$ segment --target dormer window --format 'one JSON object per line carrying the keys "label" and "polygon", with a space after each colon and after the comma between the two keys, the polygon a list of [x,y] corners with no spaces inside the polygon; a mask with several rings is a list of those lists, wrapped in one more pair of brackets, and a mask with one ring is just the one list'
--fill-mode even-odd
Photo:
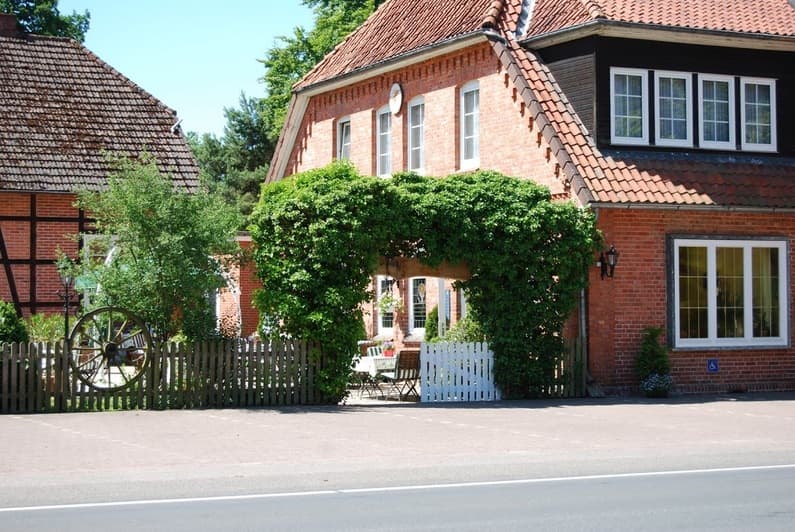
{"label": "dormer window", "polygon": [[692,114],[690,74],[674,72],[663,72],[657,71],[655,75],[655,89],[656,93],[655,112],[655,134],[658,145],[663,146],[692,147],[692,137]]}
{"label": "dormer window", "polygon": [[[610,68],[610,89],[611,115],[610,120],[611,144],[622,145],[673,147],[772,152],[777,151],[776,128],[776,82],[772,79],[751,78],[686,72],[650,71],[642,69]],[[738,124],[735,110],[738,89],[740,93],[740,116]],[[654,91],[649,105],[649,91]],[[653,128],[649,127],[650,116],[653,121]],[[650,76],[654,83],[649,84]],[[697,125],[694,117],[697,113]]]}
{"label": "dormer window", "polygon": [[611,128],[611,143],[616,144],[624,144],[643,145],[648,144],[647,90],[647,71],[635,69],[611,68],[611,99],[612,105]]}
{"label": "dormer window", "polygon": [[736,149],[735,138],[734,78],[728,76],[700,75],[700,92],[699,117],[700,125],[701,147],[717,149]]}
{"label": "dormer window", "polygon": [[742,136],[742,149],[752,151],[776,151],[775,104],[775,80],[752,78],[741,78],[741,114]]}

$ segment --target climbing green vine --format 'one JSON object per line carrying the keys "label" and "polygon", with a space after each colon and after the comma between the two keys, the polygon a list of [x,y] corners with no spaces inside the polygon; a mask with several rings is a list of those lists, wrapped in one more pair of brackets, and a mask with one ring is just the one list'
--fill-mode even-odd
{"label": "climbing green vine", "polygon": [[328,402],[343,398],[357,340],[364,337],[361,303],[373,298],[368,285],[380,257],[412,257],[434,267],[444,261],[469,265],[471,278],[461,283],[468,295],[471,311],[481,324],[495,355],[495,377],[506,397],[538,396],[546,385],[554,384],[556,363],[564,351],[560,332],[586,282],[586,273],[599,239],[592,214],[569,203],[553,203],[548,189],[529,182],[486,171],[436,178],[407,173],[384,179],[359,175],[351,165],[342,162],[287,178],[264,188],[250,228],[256,245],[254,257],[263,287],[255,299],[259,312],[275,325],[271,334],[309,340],[319,345],[316,356],[323,356],[324,367],[318,380],[318,388]]}

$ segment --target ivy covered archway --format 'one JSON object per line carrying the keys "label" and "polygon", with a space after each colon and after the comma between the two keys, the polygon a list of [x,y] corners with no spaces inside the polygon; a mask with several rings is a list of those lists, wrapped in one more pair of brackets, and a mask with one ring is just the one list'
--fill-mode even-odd
{"label": "ivy covered archway", "polygon": [[472,276],[460,284],[467,291],[470,310],[480,322],[495,354],[495,377],[505,397],[528,397],[555,378],[553,369],[564,349],[560,332],[587,280],[587,270],[599,240],[593,214],[570,203],[552,202],[549,190],[530,182],[486,171],[436,178],[407,173],[384,179],[359,175],[351,165],[341,162],[290,177],[265,187],[253,218],[252,235],[256,245],[254,258],[263,288],[255,299],[261,315],[270,317],[273,333],[317,342],[326,362],[317,386],[329,402],[343,398],[353,356],[364,334],[361,304],[373,298],[368,285],[380,259],[391,257],[409,257],[430,265],[466,263]]}

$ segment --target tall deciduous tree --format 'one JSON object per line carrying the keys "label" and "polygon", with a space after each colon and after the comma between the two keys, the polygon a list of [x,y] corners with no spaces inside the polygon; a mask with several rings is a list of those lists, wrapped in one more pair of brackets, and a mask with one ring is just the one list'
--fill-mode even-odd
{"label": "tall deciduous tree", "polygon": [[264,178],[284,121],[291,94],[292,86],[341,41],[370,15],[381,0],[303,0],[304,4],[315,10],[315,27],[308,31],[300,27],[294,28],[291,35],[282,38],[267,51],[265,59],[261,60],[267,69],[263,78],[267,94],[265,98],[248,97],[242,93],[238,108],[225,108],[227,122],[224,133],[220,138],[210,134],[199,135],[191,133],[188,138],[208,186],[222,195],[227,203],[234,206],[246,217],[250,215],[258,197],[260,185]]}
{"label": "tall deciduous tree", "polygon": [[191,194],[176,190],[169,178],[159,173],[152,157],[144,156],[139,162],[125,159],[117,161],[116,171],[110,175],[107,191],[97,193],[86,192],[79,195],[79,206],[92,213],[98,230],[117,250],[112,260],[98,265],[94,271],[100,291],[97,303],[118,305],[136,312],[147,320],[163,339],[181,330],[190,339],[206,338],[213,333],[215,326],[213,315],[214,305],[209,298],[213,291],[224,286],[222,257],[231,257],[236,253],[235,230],[239,223],[236,213],[228,208],[217,198],[201,191]]}
{"label": "tall deciduous tree", "polygon": [[308,32],[300,27],[294,28],[292,35],[281,37],[279,43],[266,52],[265,58],[261,60],[267,70],[263,78],[267,94],[264,100],[264,113],[269,124],[268,136],[275,142],[283,125],[293,85],[350,33],[365,21],[382,0],[303,0],[304,4],[314,9],[315,17],[315,27]]}
{"label": "tall deciduous tree", "polygon": [[26,32],[31,33],[71,38],[82,43],[89,28],[90,14],[86,9],[82,14],[75,11],[68,15],[61,14],[57,5],[59,0],[0,0],[0,12],[14,14],[17,18],[20,29]]}

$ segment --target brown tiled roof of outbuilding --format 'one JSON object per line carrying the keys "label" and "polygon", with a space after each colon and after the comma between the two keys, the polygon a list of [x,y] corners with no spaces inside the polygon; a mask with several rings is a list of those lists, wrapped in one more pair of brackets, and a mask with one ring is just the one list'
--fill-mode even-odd
{"label": "brown tiled roof of outbuilding", "polygon": [[82,189],[100,189],[105,185],[109,169],[107,154],[137,156],[144,150],[156,157],[160,170],[172,177],[176,185],[190,190],[198,187],[198,167],[190,149],[180,132],[172,133],[171,129],[177,120],[176,113],[122,75],[77,42],[62,38],[27,35],[18,37],[0,36],[0,108],[4,112],[0,124],[0,190],[70,192]]}
{"label": "brown tiled roof of outbuilding", "polygon": [[533,17],[527,35],[535,36],[582,24],[599,19],[621,22],[703,30],[786,36],[795,36],[795,8],[786,0],[575,0],[536,0]]}
{"label": "brown tiled roof of outbuilding", "polygon": [[295,86],[299,89],[323,81],[359,70],[399,56],[407,52],[459,36],[493,26],[499,18],[504,2],[512,0],[413,0],[409,2],[386,0],[369,18],[330,53]]}

